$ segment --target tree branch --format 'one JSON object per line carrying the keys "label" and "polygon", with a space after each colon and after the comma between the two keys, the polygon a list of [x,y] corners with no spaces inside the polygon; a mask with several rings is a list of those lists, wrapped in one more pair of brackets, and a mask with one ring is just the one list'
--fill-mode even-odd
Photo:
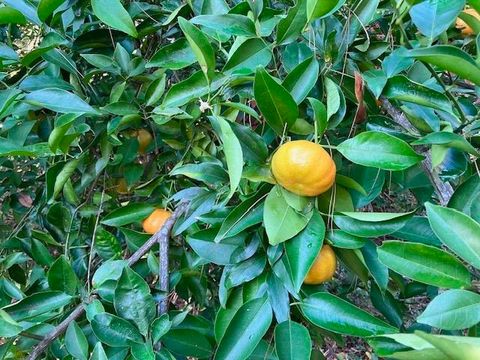
{"label": "tree branch", "polygon": [[[168,243],[171,231],[176,221],[187,209],[188,202],[181,202],[176,209],[158,232],[153,235],[133,254],[127,259],[127,263],[130,267],[140,260],[157,242],[160,243],[160,286],[162,291],[168,291]],[[27,360],[37,360],[41,355],[54,340],[65,332],[71,322],[77,319],[84,314],[85,310],[86,302],[82,302],[71,312],[69,316],[64,319],[55,329],[35,346]],[[168,298],[166,297],[159,305],[159,310],[160,314],[167,311],[168,307]]]}
{"label": "tree branch", "polygon": [[[429,151],[424,151],[422,154],[425,158],[421,165],[429,178],[442,205],[447,205],[454,192],[452,186],[447,182],[443,182],[440,178],[438,174],[433,168],[431,154]],[[404,113],[397,109],[386,99],[382,98],[381,100],[383,109],[390,115],[394,122],[401,126],[411,133],[419,136],[420,135],[417,129],[409,122]]]}

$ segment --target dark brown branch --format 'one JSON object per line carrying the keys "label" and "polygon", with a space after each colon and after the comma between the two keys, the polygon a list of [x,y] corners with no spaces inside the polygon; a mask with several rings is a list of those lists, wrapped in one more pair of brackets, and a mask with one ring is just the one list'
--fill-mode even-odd
{"label": "dark brown branch", "polygon": [[[425,158],[421,165],[429,178],[442,205],[447,205],[454,192],[452,186],[447,182],[443,182],[440,178],[438,174],[433,168],[431,154],[428,150],[422,153]],[[420,135],[417,129],[409,122],[404,113],[394,107],[388,100],[383,98],[381,100],[383,109],[388,113],[395,123],[401,126],[414,135]]]}
{"label": "dark brown branch", "polygon": [[[160,286],[162,291],[168,291],[168,243],[171,230],[177,219],[186,211],[188,203],[183,202],[178,205],[176,209],[160,230],[149,238],[146,243],[135,252],[131,257],[127,259],[127,263],[130,267],[140,260],[157,242],[160,243]],[[87,303],[82,302],[71,312],[69,316],[62,321],[55,329],[35,346],[27,360],[37,360],[41,355],[54,340],[65,332],[71,322],[77,319],[84,314]],[[160,315],[168,310],[168,298],[165,298],[159,305],[159,309]]]}

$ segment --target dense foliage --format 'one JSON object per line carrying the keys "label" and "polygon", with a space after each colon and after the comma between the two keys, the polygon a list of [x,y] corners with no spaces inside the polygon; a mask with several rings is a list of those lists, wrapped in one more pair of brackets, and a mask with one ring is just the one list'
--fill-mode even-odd
{"label": "dense foliage", "polygon": [[[326,348],[343,348],[348,335],[365,339],[363,354],[396,359],[479,359],[480,296],[478,286],[480,263],[480,129],[478,94],[480,79],[479,0],[364,0],[187,0],[138,1],[102,0],[0,0],[0,222],[0,359],[25,359],[47,334],[55,334],[41,357],[63,359],[301,359],[335,357]],[[336,183],[317,198],[294,195],[276,183],[270,170],[271,157],[281,144],[301,138],[322,145],[336,161]],[[176,221],[169,242],[169,293],[160,290],[159,257],[157,245],[131,267],[126,260],[151,237],[142,231],[141,223],[156,207],[174,210],[180,201],[188,202],[188,211]],[[319,285],[302,284],[323,243],[331,245],[339,261],[334,279]],[[161,315],[156,305],[168,296],[169,312]],[[353,346],[341,351],[359,354]]]}

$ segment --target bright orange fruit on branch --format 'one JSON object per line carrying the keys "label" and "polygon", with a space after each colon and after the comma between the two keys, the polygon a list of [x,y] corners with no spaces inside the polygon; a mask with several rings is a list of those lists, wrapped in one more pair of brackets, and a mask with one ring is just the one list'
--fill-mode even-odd
{"label": "bright orange fruit on branch", "polygon": [[[465,36],[475,35],[474,34],[474,32],[472,28],[463,20],[459,17],[457,17],[455,25],[457,29],[461,30],[461,33]],[[475,18],[480,20],[480,15],[475,9],[471,8],[466,8],[463,12],[467,14],[475,17]]]}
{"label": "bright orange fruit on branch", "polygon": [[272,172],[277,182],[286,189],[294,193],[304,196],[316,196],[325,192],[332,186],[335,180],[336,168],[335,164],[329,153],[318,144],[303,140],[299,140],[289,142],[283,145],[277,150],[272,159]]}
{"label": "bright orange fruit on branch", "polygon": [[309,285],[317,285],[327,281],[331,280],[335,272],[336,268],[336,256],[332,248],[328,245],[324,245],[320,251],[316,259],[303,282]]}
{"label": "bright orange fruit on branch", "polygon": [[145,233],[153,234],[160,230],[166,221],[171,215],[171,214],[168,210],[164,209],[155,209],[144,221],[142,225],[143,225],[143,229]]}
{"label": "bright orange fruit on branch", "polygon": [[141,129],[137,131],[137,139],[139,143],[139,147],[138,150],[140,154],[144,154],[149,146],[153,139],[151,133],[144,129]]}

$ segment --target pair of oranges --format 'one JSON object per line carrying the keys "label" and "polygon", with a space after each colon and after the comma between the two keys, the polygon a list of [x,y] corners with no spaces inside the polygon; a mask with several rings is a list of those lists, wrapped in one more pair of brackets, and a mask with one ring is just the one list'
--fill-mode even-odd
{"label": "pair of oranges", "polygon": [[[294,193],[304,196],[316,196],[327,191],[333,184],[335,180],[336,167],[334,162],[330,155],[319,145],[308,141],[301,140],[289,142],[281,146],[274,155],[272,159],[272,172],[277,182],[286,189]],[[332,248],[328,245],[324,245],[318,255],[304,281],[305,284],[319,284],[329,280],[333,277],[336,267],[336,257]],[[171,215],[169,211],[162,209],[156,209],[143,223],[143,228],[146,233],[153,234],[160,230],[164,223]]]}

